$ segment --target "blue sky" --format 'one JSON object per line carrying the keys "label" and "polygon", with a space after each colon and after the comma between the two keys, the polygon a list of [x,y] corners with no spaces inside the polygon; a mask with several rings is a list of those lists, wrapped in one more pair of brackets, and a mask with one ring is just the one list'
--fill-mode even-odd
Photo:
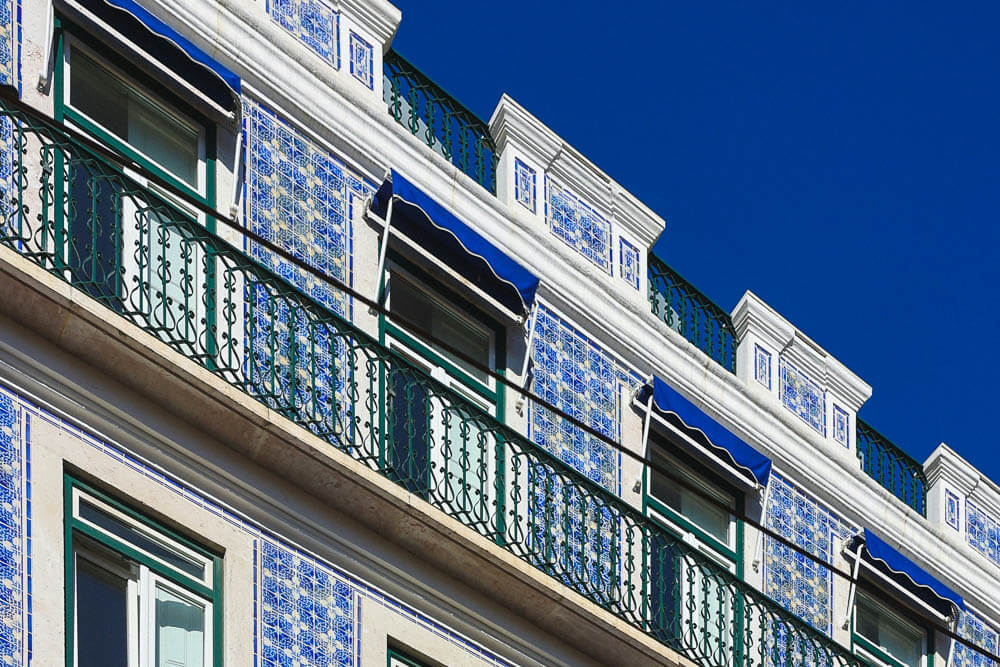
{"label": "blue sky", "polygon": [[992,429],[997,412],[998,322],[1000,175],[1000,3],[700,3],[507,0],[501,3],[448,0],[393,0],[404,16],[394,47],[485,120],[504,91],[508,93],[668,221],[657,251],[678,271],[728,311],[749,288],[873,386],[873,396],[859,414],[921,462],[943,440],[993,479],[1000,482],[1000,457]]}

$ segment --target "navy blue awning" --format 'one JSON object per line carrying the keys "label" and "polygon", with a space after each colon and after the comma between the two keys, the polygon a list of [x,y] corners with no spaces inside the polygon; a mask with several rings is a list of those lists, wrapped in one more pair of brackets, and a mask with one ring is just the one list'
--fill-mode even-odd
{"label": "navy blue awning", "polygon": [[170,26],[159,19],[134,0],[80,0],[84,6],[131,41],[141,46],[149,55],[170,68],[220,106],[230,112],[237,110],[241,89],[241,78],[209,56]]}
{"label": "navy blue awning", "polygon": [[443,261],[471,282],[516,314],[526,315],[534,300],[539,281],[535,275],[493,245],[393,169],[373,198],[371,211],[385,219],[390,198],[394,201],[390,225]]}
{"label": "navy blue awning", "polygon": [[906,590],[925,602],[945,616],[953,616],[953,607],[965,611],[965,604],[963,598],[888,544],[866,528],[861,535],[855,536],[850,547],[851,552],[856,552],[860,545],[864,547],[862,557]]}
{"label": "navy blue awning", "polygon": [[653,377],[652,388],[648,385],[641,390],[639,397],[640,402],[646,403],[652,390],[653,405],[659,414],[699,443],[717,453],[723,460],[754,480],[761,486],[766,486],[770,477],[772,465],[771,460],[746,443],[710,417],[658,377]]}

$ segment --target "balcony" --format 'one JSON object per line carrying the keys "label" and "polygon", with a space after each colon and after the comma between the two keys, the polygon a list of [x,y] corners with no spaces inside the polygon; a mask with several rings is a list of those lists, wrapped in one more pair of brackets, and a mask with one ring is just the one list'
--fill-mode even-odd
{"label": "balcony", "polygon": [[705,665],[767,664],[862,665],[852,654],[622,501],[443,385],[245,254],[254,239],[224,240],[162,197],[123,175],[123,160],[88,147],[42,117],[6,102],[0,105],[0,125],[12,141],[0,157],[12,169],[0,203],[0,243],[103,304],[115,316],[128,320],[225,381],[447,514],[452,518],[665,645]]}
{"label": "balcony", "polygon": [[711,359],[730,372],[735,374],[737,338],[733,324],[728,314],[661,260],[650,253],[648,257],[648,296],[652,313],[706,354]]}
{"label": "balcony", "polygon": [[856,451],[864,472],[886,489],[893,495],[921,515],[926,517],[926,499],[928,483],[922,465],[880,433],[859,418],[856,418]]}
{"label": "balcony", "polygon": [[489,126],[395,51],[389,50],[383,58],[383,96],[390,115],[413,135],[495,196],[497,184],[496,175],[498,157]]}

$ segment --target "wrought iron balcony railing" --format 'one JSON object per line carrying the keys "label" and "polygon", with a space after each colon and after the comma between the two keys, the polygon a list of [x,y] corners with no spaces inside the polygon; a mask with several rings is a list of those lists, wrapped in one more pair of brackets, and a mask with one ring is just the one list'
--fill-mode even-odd
{"label": "wrought iron balcony railing", "polygon": [[383,95],[391,116],[430,148],[444,157],[490,192],[496,196],[496,172],[498,157],[489,126],[396,52],[391,50],[385,54],[383,62]]}
{"label": "wrought iron balcony railing", "polygon": [[670,328],[675,330],[700,349],[710,358],[732,373],[735,373],[737,337],[729,315],[661,260],[650,253],[648,257],[648,296],[653,314],[661,318]]}
{"label": "wrought iron balcony railing", "polygon": [[926,497],[928,482],[921,464],[861,419],[856,418],[856,445],[857,455],[865,472],[896,497],[920,514],[926,517]]}
{"label": "wrought iron balcony railing", "polygon": [[0,123],[11,142],[0,153],[14,177],[3,185],[0,243],[82,291],[239,389],[445,512],[449,516],[673,649],[705,665],[863,665],[849,652],[626,503],[463,398],[246,255],[243,250],[207,230],[197,218],[125,176],[119,164],[99,156],[57,126],[29,111],[0,106]]}

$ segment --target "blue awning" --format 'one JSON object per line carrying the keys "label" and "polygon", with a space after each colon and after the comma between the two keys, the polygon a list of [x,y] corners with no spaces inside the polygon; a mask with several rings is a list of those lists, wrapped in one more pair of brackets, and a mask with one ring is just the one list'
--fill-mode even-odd
{"label": "blue awning", "polygon": [[855,553],[860,545],[865,548],[862,557],[899,585],[938,611],[944,616],[953,616],[953,607],[965,611],[965,604],[963,598],[888,544],[866,528],[861,535],[855,537],[849,548]]}
{"label": "blue awning", "polygon": [[140,45],[149,55],[170,68],[220,106],[228,111],[237,110],[241,88],[241,78],[209,56],[170,26],[159,19],[134,0],[80,0],[84,6],[131,41]]}
{"label": "blue awning", "polygon": [[746,443],[710,417],[658,377],[653,377],[652,388],[648,385],[640,392],[639,401],[645,404],[652,390],[653,406],[659,414],[683,431],[697,442],[717,453],[721,459],[752,479],[761,486],[766,486],[770,477],[772,465],[771,460]]}
{"label": "blue awning", "polygon": [[539,278],[501,251],[433,199],[393,170],[373,198],[371,209],[376,215],[385,218],[391,197],[394,202],[390,225],[446,263],[471,282],[516,314],[526,315],[532,305],[539,282]]}

